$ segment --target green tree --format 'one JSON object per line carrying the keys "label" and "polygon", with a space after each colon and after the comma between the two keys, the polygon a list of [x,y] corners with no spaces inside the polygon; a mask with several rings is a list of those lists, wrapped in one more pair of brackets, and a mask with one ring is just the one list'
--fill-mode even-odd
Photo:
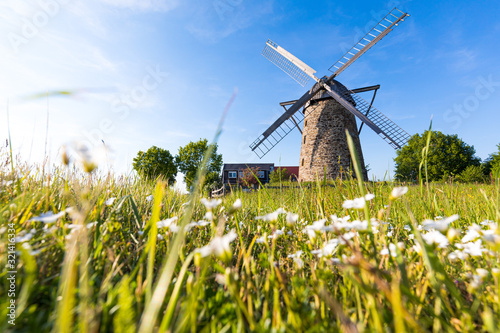
{"label": "green tree", "polygon": [[[198,169],[201,165],[204,156],[210,146],[208,143],[207,139],[201,139],[198,141],[189,143],[185,146],[180,148],[177,156],[176,157],[176,164],[179,170],[185,174],[185,180],[188,188],[190,188],[196,175]],[[222,155],[217,153],[218,144],[214,144],[214,146],[206,166],[207,170],[206,180],[212,182],[219,177],[223,162]]]}
{"label": "green tree", "polygon": [[279,183],[285,181],[289,181],[292,174],[285,168],[275,168],[270,174],[270,182],[273,183]]}
{"label": "green tree", "polygon": [[486,176],[490,176],[494,170],[499,169],[500,169],[500,144],[498,144],[497,147],[498,151],[489,155],[487,159],[483,162],[484,172]]}
{"label": "green tree", "polygon": [[177,173],[177,167],[174,158],[169,151],[152,145],[146,152],[139,151],[137,155],[133,160],[133,169],[142,177],[150,179],[154,179],[162,175],[167,180],[172,183],[175,181],[175,176]]}
{"label": "green tree", "polygon": [[[456,135],[446,135],[438,131],[432,131],[429,148],[427,163],[429,181],[433,181],[440,180],[446,177],[459,175],[462,172],[469,166],[480,166],[480,159],[475,156],[475,150],[473,146],[469,146]],[[422,160],[422,150],[426,145],[428,130],[422,134],[416,134],[411,137],[407,144],[401,149],[397,151],[397,157],[394,159],[396,163],[396,180],[417,181],[419,173],[419,166]]]}

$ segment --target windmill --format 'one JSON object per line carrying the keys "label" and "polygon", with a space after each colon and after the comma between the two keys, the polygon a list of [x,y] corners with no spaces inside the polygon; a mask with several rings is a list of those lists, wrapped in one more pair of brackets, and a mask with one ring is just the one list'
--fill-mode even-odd
{"label": "windmill", "polygon": [[[302,134],[301,154],[299,165],[299,181],[313,181],[317,177],[334,179],[350,168],[350,157],[345,132],[347,128],[352,136],[363,169],[364,177],[367,178],[362,155],[359,135],[364,123],[395,149],[401,149],[411,136],[373,106],[373,102],[380,85],[350,90],[335,79],[341,73],[364,53],[384,37],[409,15],[395,7],[334,64],[328,69],[334,74],[318,79],[315,75],[316,71],[287,51],[268,39],[262,54],[304,87],[311,77],[317,82],[302,96],[297,100],[279,103],[286,111],[249,146],[261,158],[265,155],[296,127]],[[370,104],[356,93],[374,91]],[[357,129],[356,117],[362,122]],[[303,130],[298,126],[303,122]]]}

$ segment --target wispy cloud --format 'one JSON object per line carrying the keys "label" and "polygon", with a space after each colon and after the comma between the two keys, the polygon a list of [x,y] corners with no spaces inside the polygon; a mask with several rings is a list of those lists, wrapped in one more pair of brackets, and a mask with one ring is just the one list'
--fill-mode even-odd
{"label": "wispy cloud", "polygon": [[103,0],[103,2],[109,5],[122,8],[126,8],[134,10],[153,11],[161,11],[163,12],[171,10],[175,8],[180,4],[180,0]]}
{"label": "wispy cloud", "polygon": [[223,0],[205,1],[197,0],[191,8],[196,8],[195,13],[190,12],[190,19],[187,25],[188,31],[201,40],[214,43],[240,30],[248,28],[258,20],[273,13],[273,1],[258,1],[258,3],[248,1],[233,1]]}

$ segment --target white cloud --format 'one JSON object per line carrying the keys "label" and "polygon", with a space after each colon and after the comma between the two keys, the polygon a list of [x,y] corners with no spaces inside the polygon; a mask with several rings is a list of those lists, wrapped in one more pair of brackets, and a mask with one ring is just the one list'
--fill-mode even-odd
{"label": "white cloud", "polygon": [[180,0],[103,0],[103,2],[116,7],[127,8],[134,10],[153,11],[167,11],[171,10],[175,8],[180,4]]}

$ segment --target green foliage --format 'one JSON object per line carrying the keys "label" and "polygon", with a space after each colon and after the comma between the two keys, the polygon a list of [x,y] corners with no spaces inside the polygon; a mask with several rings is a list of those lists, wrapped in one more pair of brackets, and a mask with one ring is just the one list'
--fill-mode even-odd
{"label": "green foliage", "polygon": [[220,175],[219,172],[209,172],[205,177],[204,190],[206,191],[210,191],[218,189],[222,187],[222,180]]}
{"label": "green foliage", "polygon": [[487,159],[483,162],[484,172],[485,175],[490,176],[494,169],[500,169],[500,144],[498,144],[497,147],[497,152],[490,154]]}
{"label": "green foliage", "polygon": [[169,151],[155,146],[153,146],[145,152],[139,151],[137,155],[133,160],[133,169],[140,175],[148,179],[155,179],[159,176],[162,176],[170,182],[173,183],[175,179],[175,175],[177,174],[177,167],[175,163],[174,158]]}
{"label": "green foliage", "polygon": [[275,168],[270,174],[270,182],[273,183],[280,183],[285,181],[289,181],[292,174],[285,168]]}
{"label": "green foliage", "polygon": [[[456,135],[446,135],[438,131],[432,131],[429,148],[427,152],[427,173],[429,181],[437,181],[449,176],[457,175],[464,171],[468,166],[480,166],[480,159],[475,156],[475,150],[473,146],[469,146]],[[422,160],[422,151],[426,146],[428,130],[422,134],[416,134],[411,137],[407,144],[401,149],[397,151],[396,164],[396,179],[403,181],[417,181],[419,173],[419,166]]]}
{"label": "green foliage", "polygon": [[[207,139],[201,139],[198,141],[189,143],[185,146],[180,148],[177,156],[176,157],[176,163],[179,170],[185,174],[185,181],[189,189],[190,188],[195,178],[197,170],[201,165],[205,152],[209,149],[209,145]],[[215,177],[214,173],[219,174],[223,164],[222,155],[217,153],[217,145],[216,143],[206,167],[207,179],[212,181]]]}
{"label": "green foliage", "polygon": [[457,180],[464,183],[483,182],[485,178],[483,168],[482,166],[470,165],[472,166],[469,166],[457,176]]}

